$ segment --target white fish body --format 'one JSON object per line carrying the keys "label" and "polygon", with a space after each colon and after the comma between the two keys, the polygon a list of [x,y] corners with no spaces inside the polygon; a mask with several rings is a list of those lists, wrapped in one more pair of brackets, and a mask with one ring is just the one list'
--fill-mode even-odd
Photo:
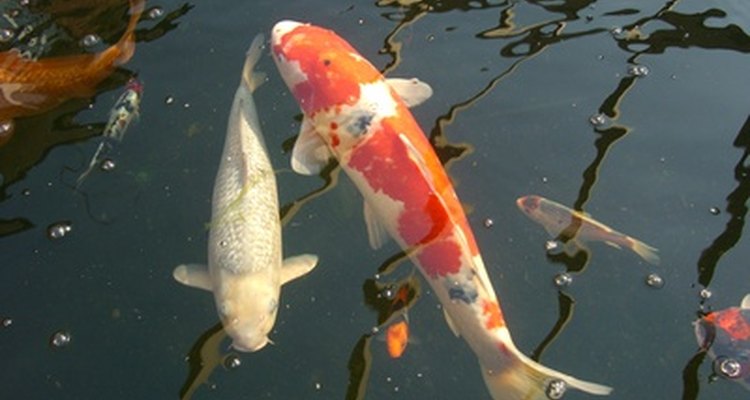
{"label": "white fish body", "polygon": [[273,327],[278,309],[281,285],[310,271],[318,263],[315,255],[303,255],[282,260],[281,227],[275,177],[264,143],[252,93],[263,80],[262,74],[253,73],[253,68],[261,55],[263,39],[259,34],[255,39],[247,53],[242,80],[236,92],[230,114],[224,148],[214,187],[208,249],[208,268],[200,265],[179,265],[172,274],[177,281],[186,285],[212,291],[214,295],[217,309],[225,330],[233,340],[232,346],[241,351],[257,351],[269,342],[268,334]]}

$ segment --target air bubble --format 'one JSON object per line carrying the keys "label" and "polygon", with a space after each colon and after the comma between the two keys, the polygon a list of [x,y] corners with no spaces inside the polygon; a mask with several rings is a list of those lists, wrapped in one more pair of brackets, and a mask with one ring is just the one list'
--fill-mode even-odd
{"label": "air bubble", "polygon": [[219,242],[219,246],[222,247],[226,247],[228,244],[229,243],[225,240],[223,240]]}
{"label": "air bubble", "polygon": [[705,288],[699,292],[699,297],[704,300],[705,300],[709,299],[712,295],[712,293],[709,289]]}
{"label": "air bubble", "polygon": [[620,40],[627,38],[627,31],[621,27],[615,27],[610,30],[610,33],[615,39]]}
{"label": "air bubble", "polygon": [[723,377],[730,379],[735,379],[741,376],[742,372],[742,367],[741,363],[734,359],[730,358],[717,358],[714,364],[714,371]]}
{"label": "air bubble", "polygon": [[315,382],[314,385],[315,390],[321,390],[322,388],[322,384],[318,382]]}
{"label": "air bubble", "polygon": [[94,34],[88,34],[82,38],[80,42],[81,46],[86,48],[90,48],[97,45],[101,43],[102,40],[98,35]]}
{"label": "air bubble", "polygon": [[166,99],[164,100],[165,104],[169,105],[173,104],[175,100],[173,96],[170,95],[164,98]]}
{"label": "air bubble", "polygon": [[10,318],[2,318],[4,319],[0,320],[0,326],[4,327],[2,328],[7,328],[11,326],[13,324],[13,320]]}
{"label": "air bubble", "polygon": [[435,36],[431,34],[426,37],[426,39],[429,43],[430,42],[434,41],[435,37]]}
{"label": "air bubble", "polygon": [[50,345],[56,348],[60,348],[65,347],[70,344],[72,338],[70,333],[66,331],[61,330],[54,333],[50,340]]}
{"label": "air bubble", "polygon": [[571,283],[572,285],[573,280],[572,276],[568,273],[562,272],[563,273],[559,273],[553,278],[553,282],[555,286],[559,289],[564,288],[570,286]]}
{"label": "air bubble", "polygon": [[0,122],[0,138],[11,134],[14,129],[14,124],[12,120],[6,120]]}
{"label": "air bubble", "polygon": [[114,160],[110,159],[104,159],[100,165],[100,169],[103,171],[110,172],[114,170],[116,166]]}
{"label": "air bubble", "polygon": [[7,29],[0,29],[0,43],[7,43],[14,39],[15,35],[14,31],[6,28]]}
{"label": "air bubble", "polygon": [[592,115],[589,119],[590,124],[596,127],[599,127],[604,125],[608,122],[608,118],[605,114],[601,113],[597,113],[597,114]]}
{"label": "air bubble", "polygon": [[484,227],[489,229],[490,228],[494,225],[494,221],[490,218],[486,218],[484,221]]}
{"label": "air bubble", "polygon": [[555,400],[561,399],[565,393],[567,389],[567,385],[565,381],[558,379],[552,379],[548,384],[545,392],[548,399]]}
{"label": "air bubble", "polygon": [[546,241],[544,246],[546,251],[549,255],[553,255],[558,254],[562,251],[563,247],[563,245],[560,241],[554,240],[550,240]]}
{"label": "air bubble", "polygon": [[47,229],[47,235],[49,239],[55,240],[60,239],[64,237],[71,232],[72,228],[72,223],[69,221],[62,221],[49,225]]}
{"label": "air bubble", "polygon": [[146,12],[146,14],[147,18],[152,19],[156,19],[161,18],[164,14],[164,10],[160,7],[154,7],[150,9]]}
{"label": "air bubble", "polygon": [[649,287],[656,288],[658,289],[663,287],[664,285],[664,281],[662,277],[655,273],[651,273],[653,274],[649,274],[646,278],[646,283]]}
{"label": "air bubble", "polygon": [[640,65],[634,64],[636,65],[629,65],[627,69],[627,73],[632,76],[637,77],[644,77],[650,73],[649,68],[644,65]]}
{"label": "air bubble", "polygon": [[242,362],[238,355],[234,354],[228,354],[224,359],[223,363],[224,367],[228,370],[232,370],[236,369],[240,367]]}
{"label": "air bubble", "polygon": [[541,180],[542,183],[544,184],[548,183],[548,178],[546,177],[542,177]]}
{"label": "air bubble", "polygon": [[709,212],[713,215],[718,215],[722,212],[721,211],[718,207],[711,207],[709,210]]}

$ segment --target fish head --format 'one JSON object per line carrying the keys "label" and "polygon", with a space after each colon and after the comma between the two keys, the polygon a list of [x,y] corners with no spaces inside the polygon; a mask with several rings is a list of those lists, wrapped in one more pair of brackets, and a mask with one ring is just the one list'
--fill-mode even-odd
{"label": "fish head", "polygon": [[217,295],[217,304],[218,312],[226,332],[232,339],[232,347],[242,352],[254,352],[261,349],[270,342],[268,336],[275,323],[278,309],[279,290],[278,285],[273,285],[264,277],[255,276],[251,275],[239,278],[237,282],[225,286]]}
{"label": "fish head", "polygon": [[280,21],[273,27],[271,40],[272,54],[282,77],[299,104],[305,116],[335,155],[342,156],[376,130],[373,126],[384,117],[396,114],[398,106],[403,104],[375,67],[355,50],[349,43],[332,31],[312,25],[291,21]]}
{"label": "fish head", "polygon": [[529,195],[521,197],[516,200],[517,207],[525,214],[530,217],[534,217],[536,215],[540,212],[541,200],[540,196],[533,195]]}

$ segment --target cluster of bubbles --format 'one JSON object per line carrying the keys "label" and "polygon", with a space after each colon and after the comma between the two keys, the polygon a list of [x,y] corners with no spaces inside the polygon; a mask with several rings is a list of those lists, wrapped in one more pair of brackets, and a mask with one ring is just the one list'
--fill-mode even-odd
{"label": "cluster of bubbles", "polygon": [[100,167],[101,170],[106,172],[110,172],[115,169],[116,165],[115,161],[111,159],[107,158],[102,161]]}
{"label": "cluster of bubbles", "polygon": [[156,6],[158,7],[153,7],[148,10],[145,14],[148,19],[156,19],[160,18],[164,15],[164,11],[163,8]]}
{"label": "cluster of bubbles", "polygon": [[628,66],[627,71],[628,74],[635,77],[645,77],[650,71],[648,67],[644,65],[636,64],[632,64]]}
{"label": "cluster of bubbles", "polygon": [[61,222],[54,223],[48,226],[47,231],[47,237],[52,240],[60,239],[64,237],[72,231],[72,223],[69,221],[59,221]]}
{"label": "cluster of bubbles", "polygon": [[590,124],[595,127],[601,127],[607,125],[609,122],[609,118],[603,113],[599,113],[592,115],[589,119]]}
{"label": "cluster of bubbles", "polygon": [[567,389],[567,385],[565,381],[558,379],[552,379],[548,384],[545,392],[548,399],[555,400],[561,399],[565,393]]}

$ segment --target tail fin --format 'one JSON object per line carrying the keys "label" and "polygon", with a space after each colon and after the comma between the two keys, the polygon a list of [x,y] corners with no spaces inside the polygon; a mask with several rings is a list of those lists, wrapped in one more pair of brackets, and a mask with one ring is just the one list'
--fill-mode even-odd
{"label": "tail fin", "polygon": [[114,65],[118,66],[127,63],[133,55],[135,50],[135,38],[134,31],[138,21],[145,7],[145,0],[130,0],[130,19],[128,25],[124,34],[115,46],[119,50],[119,54],[115,60]]}
{"label": "tail fin", "polygon": [[[501,370],[492,370],[480,365],[486,385],[494,400],[544,400],[561,398],[565,388],[572,388],[595,395],[609,395],[613,388],[591,382],[583,381],[546,367],[528,358],[519,352],[515,352],[516,358]],[[558,387],[550,387],[554,381],[563,381],[562,390]]]}
{"label": "tail fin", "polygon": [[640,241],[631,238],[633,241],[633,245],[632,250],[635,252],[646,261],[653,265],[659,265],[660,261],[660,258],[658,254],[658,249],[650,246]]}
{"label": "tail fin", "polygon": [[253,70],[262,54],[264,41],[264,37],[261,33],[255,36],[255,37],[246,53],[246,58],[242,73],[243,81],[249,90],[252,92],[265,81],[266,75],[262,72],[258,72]]}

